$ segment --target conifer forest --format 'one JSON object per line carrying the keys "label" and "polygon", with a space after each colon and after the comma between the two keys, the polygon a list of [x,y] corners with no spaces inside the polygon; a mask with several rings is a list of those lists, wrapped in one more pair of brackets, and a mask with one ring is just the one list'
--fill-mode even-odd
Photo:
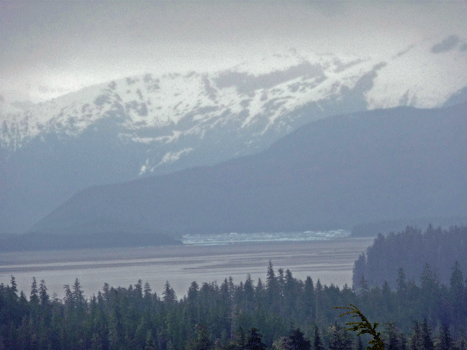
{"label": "conifer forest", "polygon": [[[403,267],[389,267],[381,272],[396,280],[395,287],[390,286],[392,282],[384,281],[381,285],[362,274],[360,258],[355,264],[354,271],[361,279],[358,285],[341,287],[324,285],[308,276],[304,281],[294,277],[290,270],[274,269],[273,263],[269,263],[265,280],[253,280],[249,275],[237,285],[228,277],[221,283],[206,283],[199,285],[193,280],[185,296],[177,296],[168,280],[161,295],[152,291],[150,285],[140,280],[127,288],[114,288],[105,283],[99,294],[86,297],[77,278],[72,286],[64,286],[66,296],[62,299],[49,295],[45,281],[33,279],[29,294],[19,291],[13,275],[9,284],[0,286],[0,349],[214,349],[313,349],[317,350],[362,349],[368,346],[369,337],[346,330],[346,322],[352,321],[351,316],[339,317],[342,312],[333,307],[357,305],[370,322],[378,322],[378,330],[387,349],[427,350],[466,349],[467,303],[467,290],[461,263],[454,261],[451,266],[449,276],[437,276],[435,269],[445,273],[441,266],[434,264],[432,270],[426,261],[417,279],[409,278]],[[373,246],[369,247],[365,259],[366,271],[376,271],[377,263],[372,258],[374,250],[378,249],[382,258],[392,249],[391,242],[399,240],[412,241],[416,244],[433,239],[430,226],[426,233],[409,228],[404,232],[376,238]],[[452,228],[445,231],[439,229],[437,233],[443,235],[445,244],[451,243],[460,247],[467,237],[467,228]],[[430,262],[440,260],[433,257]],[[414,248],[403,246],[409,251]]]}
{"label": "conifer forest", "polygon": [[467,0],[27,0],[0,0],[0,350],[467,350]]}

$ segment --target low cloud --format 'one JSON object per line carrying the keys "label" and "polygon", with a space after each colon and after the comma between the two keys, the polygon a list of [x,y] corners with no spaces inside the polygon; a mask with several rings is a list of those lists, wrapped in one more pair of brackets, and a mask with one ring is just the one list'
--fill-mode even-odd
{"label": "low cloud", "polygon": [[419,3],[410,1],[393,3],[388,1],[356,1],[351,3],[343,1],[233,1],[229,0],[129,2],[99,2],[82,0],[78,2],[43,2],[6,5],[0,8],[0,51],[2,55],[0,62],[0,91],[4,96],[7,90],[18,90],[37,101],[46,99],[90,85],[135,74],[198,71],[212,71],[224,69],[249,61],[259,61],[264,57],[295,48],[300,52],[370,55],[393,49],[394,44],[400,45],[399,51],[415,42],[436,36],[448,37],[431,48],[433,53],[445,52],[457,46],[462,50],[467,50],[458,37],[452,34],[467,32],[465,17],[466,4],[439,4],[435,2]]}
{"label": "low cloud", "polygon": [[457,46],[460,41],[460,38],[456,35],[451,35],[445,39],[441,42],[436,44],[431,48],[431,52],[434,53],[440,53],[449,51],[453,49]]}

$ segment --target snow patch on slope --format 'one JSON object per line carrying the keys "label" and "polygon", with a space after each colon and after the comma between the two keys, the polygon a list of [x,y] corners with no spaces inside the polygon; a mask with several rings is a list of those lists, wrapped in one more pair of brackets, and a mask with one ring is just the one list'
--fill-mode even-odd
{"label": "snow patch on slope", "polygon": [[[181,157],[195,150],[191,147],[187,147],[177,152],[168,152],[163,156],[161,161],[155,166],[149,169],[152,173],[155,169],[163,164],[168,164],[173,163],[180,159],[180,157]],[[141,167],[140,175],[144,173],[148,170],[148,165],[150,164],[146,164]],[[148,160],[147,163],[149,163]]]}
{"label": "snow patch on slope", "polygon": [[432,108],[440,105],[456,92],[467,85],[467,55],[459,50],[452,50],[436,53],[431,51],[434,46],[432,41],[425,41],[418,45],[412,45],[393,59],[390,64],[380,70],[374,81],[374,86],[366,95],[370,109],[381,108],[389,108],[404,105],[422,108]]}
{"label": "snow patch on slope", "polygon": [[[185,135],[195,135],[201,139],[209,132],[217,128],[246,131],[255,130],[254,136],[260,137],[274,128],[287,128],[291,112],[313,102],[320,108],[328,103],[341,102],[352,89],[360,88],[370,109],[409,105],[417,107],[433,107],[441,104],[454,93],[467,85],[467,50],[462,50],[465,39],[456,36],[456,41],[439,38],[410,45],[384,54],[378,53],[373,57],[360,57],[354,56],[338,57],[334,55],[311,53],[303,56],[293,50],[255,62],[243,63],[228,70],[211,74],[196,72],[186,74],[142,75],[88,87],[77,92],[35,105],[26,111],[7,107],[0,108],[0,143],[2,147],[16,150],[38,136],[54,133],[59,137],[76,137],[102,119],[110,119],[118,125],[120,138],[136,143],[148,145],[165,144],[175,144]],[[176,161],[178,151],[159,160],[156,166]]]}

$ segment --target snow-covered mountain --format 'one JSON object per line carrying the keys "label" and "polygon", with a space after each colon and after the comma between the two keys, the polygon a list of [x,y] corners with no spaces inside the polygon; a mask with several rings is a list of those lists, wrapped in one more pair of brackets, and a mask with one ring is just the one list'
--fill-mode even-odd
{"label": "snow-covered mountain", "polygon": [[449,107],[432,109],[405,107],[358,112],[331,117],[309,123],[279,140],[265,150],[254,155],[228,160],[212,166],[192,168],[168,175],[145,178],[116,185],[96,186],[79,192],[32,227],[31,232],[75,235],[84,233],[117,232],[124,227],[145,232],[161,232],[177,235],[182,234],[280,232],[298,232],[322,230],[349,229],[359,223],[377,222],[382,223],[413,220],[417,222],[443,217],[453,225],[461,224],[467,210],[467,137],[467,103]]}
{"label": "snow-covered mountain", "polygon": [[405,105],[427,108],[439,106],[467,86],[467,45],[464,39],[453,36],[440,41],[426,40],[396,52],[376,53],[374,57],[338,56],[331,54],[301,55],[294,50],[256,62],[245,63],[217,73],[190,72],[159,75],[155,72],[97,85],[36,105],[24,111],[0,100],[0,179],[5,185],[0,193],[0,232],[24,230],[75,192],[88,186],[130,180],[146,175],[166,173],[193,166],[213,164],[229,158],[250,154],[264,149],[276,140],[308,122],[335,114]]}
{"label": "snow-covered mountain", "polygon": [[[170,145],[167,152],[152,154],[142,162],[140,171],[153,171],[164,163],[171,163],[197,149],[196,147],[176,147],[186,138],[206,139],[216,130],[224,129],[236,132],[238,137],[246,136],[242,148],[264,148],[258,145],[266,135],[287,133],[294,128],[291,124],[300,124],[329,114],[328,109],[340,109],[333,106],[352,101],[357,109],[367,108],[363,97],[376,73],[386,64],[368,59],[350,58],[345,60],[329,55],[304,58],[296,54],[271,57],[262,63],[270,70],[261,69],[265,73],[251,74],[247,65],[235,67],[231,70],[210,74],[192,72],[185,74],[171,74],[159,76],[152,74],[132,77],[86,88],[80,91],[37,105],[23,113],[6,113],[3,117],[1,140],[3,147],[14,151],[27,146],[30,141],[51,133],[65,137],[75,138],[104,119],[113,119],[119,126],[119,137],[122,141],[147,145],[148,150],[153,151],[163,145]],[[304,107],[312,107],[317,115],[289,115]],[[234,154],[249,153],[238,148]]]}

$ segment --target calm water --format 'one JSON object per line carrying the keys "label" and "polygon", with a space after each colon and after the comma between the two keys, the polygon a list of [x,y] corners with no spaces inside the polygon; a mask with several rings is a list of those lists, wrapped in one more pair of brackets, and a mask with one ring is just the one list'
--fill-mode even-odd
{"label": "calm water", "polygon": [[373,242],[373,238],[336,238],[329,240],[318,240],[238,243],[218,245],[190,245],[161,247],[95,249],[67,251],[6,253],[0,255],[0,283],[10,283],[10,275],[15,276],[19,289],[29,296],[32,277],[36,278],[38,282],[44,278],[50,294],[56,293],[59,298],[63,297],[63,285],[67,284],[72,285],[77,277],[80,281],[86,296],[91,296],[101,290],[105,282],[114,287],[120,286],[127,287],[140,279],[144,282],[149,282],[153,292],[161,293],[167,280],[175,290],[179,298],[185,295],[192,281],[221,283],[227,277],[232,276],[236,284],[244,280],[249,273],[256,282],[258,278],[265,279],[268,262],[272,261],[275,269],[290,269],[294,276],[303,279],[310,275],[315,282],[319,279],[323,284],[351,285],[353,263],[362,252]]}

